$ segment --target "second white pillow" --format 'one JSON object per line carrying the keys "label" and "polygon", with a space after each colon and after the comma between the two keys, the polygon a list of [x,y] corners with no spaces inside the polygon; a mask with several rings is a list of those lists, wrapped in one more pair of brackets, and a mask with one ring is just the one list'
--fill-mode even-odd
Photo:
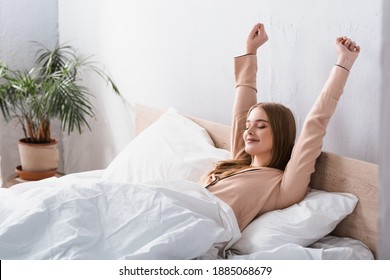
{"label": "second white pillow", "polygon": [[206,130],[191,120],[180,114],[174,109],[168,109],[157,121],[147,128],[132,141],[125,148],[109,165],[104,172],[102,179],[125,183],[139,183],[152,180],[172,180],[181,179],[198,182],[205,173],[212,169],[215,162],[226,159],[230,156],[230,153],[226,150],[216,148]]}

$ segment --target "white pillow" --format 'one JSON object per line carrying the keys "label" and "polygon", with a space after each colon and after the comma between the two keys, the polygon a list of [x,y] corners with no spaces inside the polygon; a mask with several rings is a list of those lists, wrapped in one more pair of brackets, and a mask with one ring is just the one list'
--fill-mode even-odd
{"label": "white pillow", "polygon": [[213,168],[213,164],[217,161],[227,159],[231,154],[226,150],[215,148],[214,144],[206,130],[191,120],[179,114],[173,109],[169,109],[155,122],[141,133],[125,147],[109,165],[104,172],[102,179],[125,183],[139,183],[154,180],[171,180],[182,179],[195,182],[199,182],[202,176]]}
{"label": "white pillow", "polygon": [[354,194],[344,193],[328,192],[312,189],[301,202],[284,209],[271,211],[260,216],[250,223],[243,231],[240,239],[230,248],[239,254],[250,254],[258,251],[274,249],[289,243],[297,244],[303,246],[308,246],[333,231],[337,224],[353,211],[359,199]]}

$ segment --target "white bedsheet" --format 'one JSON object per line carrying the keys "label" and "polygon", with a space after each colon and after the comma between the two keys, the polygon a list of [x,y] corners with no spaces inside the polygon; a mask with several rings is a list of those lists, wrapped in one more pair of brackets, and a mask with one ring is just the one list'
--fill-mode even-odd
{"label": "white bedsheet", "polygon": [[197,184],[186,181],[165,181],[142,184],[122,184],[96,180],[87,176],[68,176],[21,184],[8,189],[0,189],[0,259],[194,259],[198,258],[211,259],[224,258],[224,251],[241,236],[232,209]]}
{"label": "white bedsheet", "polygon": [[267,249],[250,254],[242,255],[237,254],[233,251],[229,251],[227,254],[227,259],[238,260],[243,259],[250,260],[248,259],[255,260],[373,260],[374,258],[373,254],[367,246],[358,240],[349,238],[332,236],[328,235],[308,247],[304,247],[297,244],[289,243],[271,249]]}

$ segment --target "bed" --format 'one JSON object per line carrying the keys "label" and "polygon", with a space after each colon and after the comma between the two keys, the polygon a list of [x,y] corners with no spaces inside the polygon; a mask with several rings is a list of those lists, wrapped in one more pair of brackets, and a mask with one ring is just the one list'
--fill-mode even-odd
{"label": "bed", "polygon": [[288,208],[269,212],[257,218],[241,233],[230,207],[203,188],[199,180],[215,162],[229,157],[229,126],[181,114],[174,109],[162,110],[136,103],[135,110],[135,124],[137,137],[130,142],[104,170],[97,170],[66,175],[62,177],[23,183],[8,189],[0,188],[0,259],[317,259],[375,259],[377,251],[377,165],[370,163],[323,152],[317,161],[316,170],[311,181],[311,190],[303,201]]}

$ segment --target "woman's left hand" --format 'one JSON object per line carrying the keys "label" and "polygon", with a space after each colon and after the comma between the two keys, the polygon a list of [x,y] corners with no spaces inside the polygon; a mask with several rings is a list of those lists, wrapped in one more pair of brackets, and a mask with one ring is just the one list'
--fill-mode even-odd
{"label": "woman's left hand", "polygon": [[341,37],[336,38],[335,46],[337,54],[338,54],[338,59],[337,64],[339,64],[345,67],[350,70],[352,67],[354,63],[360,52],[360,47],[356,42],[349,38],[345,36]]}

